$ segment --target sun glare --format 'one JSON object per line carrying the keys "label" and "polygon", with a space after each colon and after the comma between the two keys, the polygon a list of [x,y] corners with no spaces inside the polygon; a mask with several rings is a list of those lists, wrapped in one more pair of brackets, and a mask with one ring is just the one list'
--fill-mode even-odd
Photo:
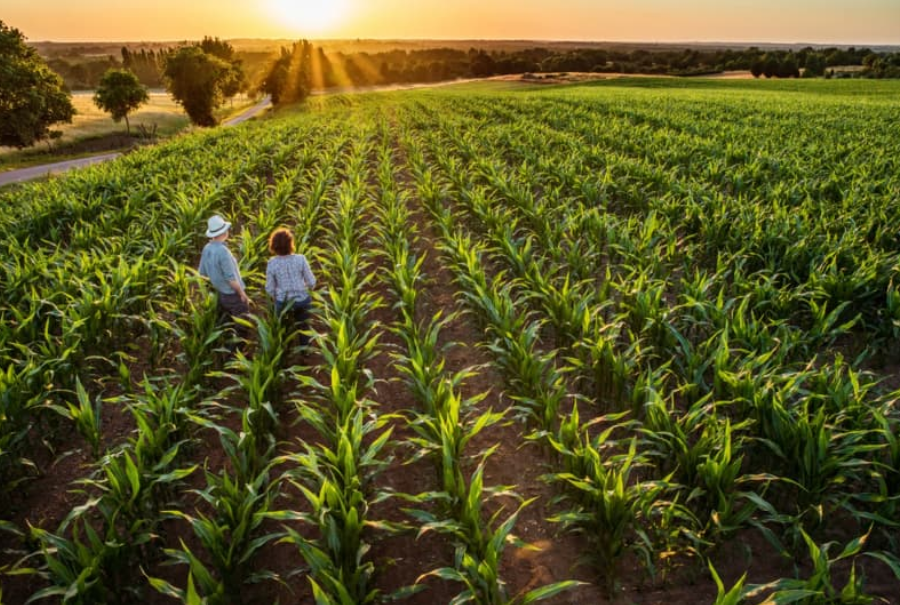
{"label": "sun glare", "polygon": [[323,34],[340,25],[341,21],[346,17],[348,8],[346,0],[268,0],[269,5],[272,16],[280,25],[304,34]]}

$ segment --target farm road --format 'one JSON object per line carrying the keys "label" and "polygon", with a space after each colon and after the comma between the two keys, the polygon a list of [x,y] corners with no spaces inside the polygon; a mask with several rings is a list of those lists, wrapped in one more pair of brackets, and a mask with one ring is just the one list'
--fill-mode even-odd
{"label": "farm road", "polygon": [[113,159],[122,154],[119,152],[112,152],[99,155],[83,158],[36,166],[0,173],[0,187],[9,184],[31,180],[42,177],[61,173],[71,169],[85,166]]}
{"label": "farm road", "polygon": [[267,95],[255,105],[237,116],[228,120],[223,123],[224,126],[232,126],[245,121],[259,114],[271,105],[271,98]]}

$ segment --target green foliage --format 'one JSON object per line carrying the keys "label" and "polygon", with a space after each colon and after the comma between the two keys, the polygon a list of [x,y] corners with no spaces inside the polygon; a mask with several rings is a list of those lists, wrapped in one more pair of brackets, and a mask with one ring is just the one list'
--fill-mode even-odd
{"label": "green foliage", "polygon": [[139,81],[136,75],[127,69],[110,69],[103,75],[94,96],[94,101],[98,108],[111,114],[114,121],[118,122],[125,118],[127,130],[130,134],[130,125],[128,121],[128,114],[135,110],[148,101],[149,97],[147,90]]}
{"label": "green foliage", "polygon": [[205,36],[199,45],[202,50],[209,55],[217,57],[225,61],[230,65],[230,69],[221,85],[222,93],[226,99],[234,96],[246,88],[247,83],[241,60],[236,58],[234,49],[228,41],[220,40],[218,37],[212,38]]}
{"label": "green foliage", "polygon": [[92,456],[96,458],[100,455],[102,443],[102,429],[101,422],[102,398],[98,396],[93,404],[80,380],[76,378],[76,391],[77,403],[68,403],[66,408],[59,406],[54,406],[55,410],[63,416],[72,420],[77,430],[91,447]]}
{"label": "green foliage", "polygon": [[[810,536],[801,530],[802,536],[806,544],[812,568],[807,578],[783,578],[764,585],[749,586],[743,595],[749,600],[765,595],[766,602],[778,604],[797,603],[804,605],[817,605],[821,603],[837,603],[849,605],[867,605],[876,601],[875,597],[865,592],[865,576],[857,571],[857,562],[861,556],[869,556],[880,560],[888,564],[897,579],[900,580],[900,559],[891,554],[877,551],[871,552],[863,552],[869,537],[869,533],[848,542],[837,556],[831,556],[830,551],[837,543],[817,544]],[[849,574],[843,582],[837,578],[845,575],[836,573],[837,564],[845,560],[852,561]]]}
{"label": "green foliage", "polygon": [[745,602],[744,597],[744,583],[746,578],[746,574],[740,578],[736,584],[730,589],[726,591],[725,585],[710,560],[708,567],[717,587],[717,595],[716,600],[713,605],[740,605]]}
{"label": "green foliage", "polygon": [[233,76],[231,64],[213,55],[207,54],[200,46],[186,46],[172,52],[165,59],[164,73],[167,83],[167,88],[174,98],[185,110],[192,122],[200,126],[214,126],[217,122],[213,111],[225,101],[225,88]]}
{"label": "green foliage", "polygon": [[0,21],[0,146],[23,148],[33,145],[51,135],[50,126],[60,122],[71,122],[75,109],[60,77],[49,68],[34,49],[26,45],[24,34]]}
{"label": "green foliage", "polygon": [[313,47],[308,41],[302,40],[294,43],[290,49],[282,47],[279,55],[270,66],[260,85],[259,90],[271,96],[273,105],[296,103],[304,100],[312,90],[312,59]]}

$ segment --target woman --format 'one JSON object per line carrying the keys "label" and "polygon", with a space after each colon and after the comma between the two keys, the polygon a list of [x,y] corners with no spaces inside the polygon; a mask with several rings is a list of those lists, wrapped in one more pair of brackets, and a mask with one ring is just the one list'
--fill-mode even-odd
{"label": "woman", "polygon": [[292,317],[301,331],[301,344],[306,345],[309,337],[305,334],[311,300],[310,291],[317,285],[305,255],[294,253],[294,237],[288,229],[278,228],[269,237],[269,249],[274,256],[268,261],[266,273],[266,292],[274,299],[276,313],[280,316],[284,314]]}

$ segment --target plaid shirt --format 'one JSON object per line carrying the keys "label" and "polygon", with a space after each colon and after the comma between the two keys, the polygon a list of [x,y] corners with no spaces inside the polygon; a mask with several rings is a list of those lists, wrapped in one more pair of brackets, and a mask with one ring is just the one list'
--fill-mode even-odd
{"label": "plaid shirt", "polygon": [[309,290],[315,287],[316,282],[306,258],[302,255],[292,254],[281,256],[275,256],[269,259],[266,272],[266,292],[276,301],[281,302],[305,300],[309,295]]}

